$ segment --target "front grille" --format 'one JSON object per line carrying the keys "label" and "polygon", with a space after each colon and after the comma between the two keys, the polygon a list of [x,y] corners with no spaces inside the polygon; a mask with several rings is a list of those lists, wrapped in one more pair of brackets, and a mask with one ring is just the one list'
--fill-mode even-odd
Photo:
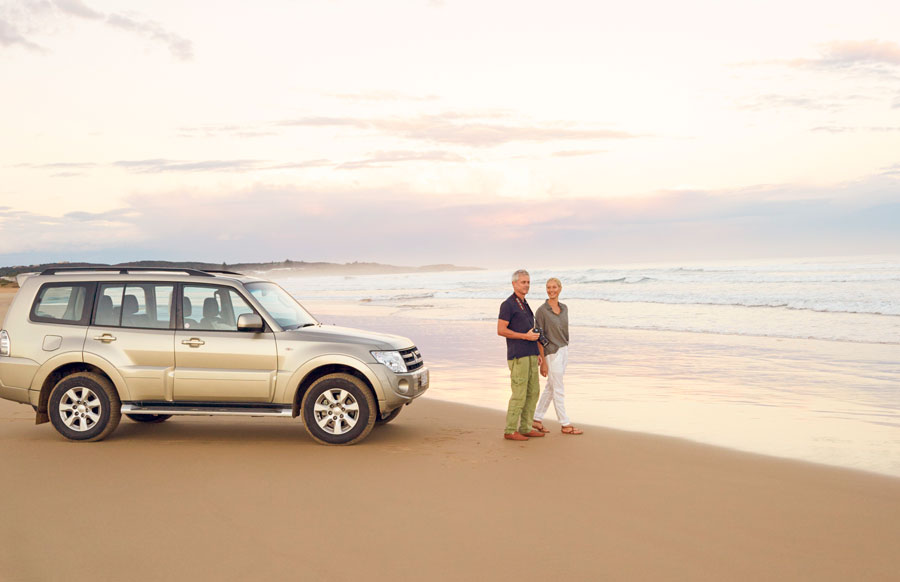
{"label": "front grille", "polygon": [[420,353],[416,347],[412,347],[404,350],[400,350],[400,353],[406,365],[408,371],[413,371],[422,367],[423,365],[423,360]]}

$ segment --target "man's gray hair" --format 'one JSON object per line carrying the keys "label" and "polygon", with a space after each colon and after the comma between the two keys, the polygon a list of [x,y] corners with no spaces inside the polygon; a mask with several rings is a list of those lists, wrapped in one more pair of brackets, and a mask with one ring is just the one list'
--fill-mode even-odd
{"label": "man's gray hair", "polygon": [[513,283],[518,282],[518,281],[522,275],[528,275],[530,276],[527,270],[523,269],[519,269],[514,272],[512,276],[512,281]]}

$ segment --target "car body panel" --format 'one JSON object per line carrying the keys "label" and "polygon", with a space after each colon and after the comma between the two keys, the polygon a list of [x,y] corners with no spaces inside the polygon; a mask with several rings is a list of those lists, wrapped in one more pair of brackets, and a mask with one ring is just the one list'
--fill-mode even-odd
{"label": "car body panel", "polygon": [[91,354],[101,358],[119,371],[127,388],[129,399],[144,400],[160,400],[166,398],[168,376],[174,368],[174,330],[140,329],[117,327],[91,326],[88,331],[84,350],[86,357]]}
{"label": "car body panel", "polygon": [[174,401],[199,401],[271,402],[274,394],[277,365],[275,334],[270,332],[257,333],[247,332],[179,330],[175,334],[175,362]]}

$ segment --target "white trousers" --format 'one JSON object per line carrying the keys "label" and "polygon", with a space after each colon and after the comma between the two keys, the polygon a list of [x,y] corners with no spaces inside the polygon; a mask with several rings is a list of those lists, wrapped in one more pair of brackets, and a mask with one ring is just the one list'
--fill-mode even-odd
{"label": "white trousers", "polygon": [[534,417],[535,421],[542,421],[552,400],[559,421],[563,426],[571,424],[565,410],[563,377],[566,369],[568,354],[568,346],[560,347],[556,353],[546,356],[548,367],[548,377],[543,391],[540,397]]}

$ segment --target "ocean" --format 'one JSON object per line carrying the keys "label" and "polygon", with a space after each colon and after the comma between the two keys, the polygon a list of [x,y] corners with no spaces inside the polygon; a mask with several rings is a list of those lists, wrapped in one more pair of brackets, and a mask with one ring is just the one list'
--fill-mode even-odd
{"label": "ocean", "polygon": [[[573,324],[591,327],[674,331],[892,344],[900,344],[900,257],[879,258],[823,259],[704,264],[643,265],[531,270],[532,288],[528,298],[536,306],[546,297],[543,287],[548,277],[557,277],[564,283],[561,299],[573,309]],[[357,276],[301,277],[283,279],[280,283],[297,296],[308,300],[342,300],[395,308],[399,313],[423,315],[433,319],[474,320],[496,320],[496,305],[511,293],[510,271],[476,271]]]}
{"label": "ocean", "polygon": [[[560,300],[569,306],[572,341],[566,388],[568,413],[578,422],[673,436],[744,450],[900,476],[900,256],[601,266],[556,269],[532,268],[529,301],[534,309],[545,299],[544,283],[552,275],[563,282]],[[362,276],[286,277],[277,280],[324,322],[396,333],[410,337],[420,347],[433,374],[432,397],[503,409],[508,397],[504,343],[495,333],[498,304],[511,293],[511,269]],[[551,408],[547,420],[556,419]]]}

